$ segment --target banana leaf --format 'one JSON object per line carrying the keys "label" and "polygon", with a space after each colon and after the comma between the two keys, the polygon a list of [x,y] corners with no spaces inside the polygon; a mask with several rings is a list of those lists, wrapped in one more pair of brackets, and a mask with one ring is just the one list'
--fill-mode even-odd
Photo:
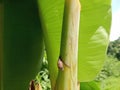
{"label": "banana leaf", "polygon": [[64,0],[38,0],[39,12],[41,22],[43,31],[44,38],[46,50],[48,62],[49,64],[48,68],[49,68],[51,83],[52,81],[52,88],[54,87],[56,80],[58,72],[57,63],[59,57],[60,51],[60,45],[61,37],[62,23],[64,4]]}
{"label": "banana leaf", "polygon": [[79,42],[79,46],[78,59],[79,57],[78,66],[78,77],[79,81],[90,81],[94,79],[97,74],[98,74],[102,67],[105,60],[106,56],[107,47],[109,42],[109,38],[111,22],[111,0],[99,0],[101,1],[95,0],[91,0],[91,2],[88,0],[81,0],[81,4],[82,6],[81,10],[80,25]]}
{"label": "banana leaf", "polygon": [[0,90],[1,90],[2,85],[1,87],[2,79],[2,33],[3,27],[2,29],[3,19],[2,21],[3,17],[3,5],[0,0]]}
{"label": "banana leaf", "polygon": [[3,86],[4,90],[27,90],[29,86],[29,82],[33,79],[34,79],[37,74],[40,70],[41,64],[44,48],[42,31],[41,30],[41,25],[39,19],[37,6],[37,2],[34,0],[4,0],[4,22],[3,41],[3,59],[4,57],[3,64]]}

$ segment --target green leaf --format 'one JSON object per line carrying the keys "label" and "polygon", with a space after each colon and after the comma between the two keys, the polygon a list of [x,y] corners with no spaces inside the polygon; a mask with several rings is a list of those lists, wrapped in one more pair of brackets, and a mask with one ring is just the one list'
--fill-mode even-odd
{"label": "green leaf", "polygon": [[4,30],[3,34],[4,50],[3,57],[4,55],[3,66],[3,84],[4,90],[26,90],[28,89],[30,80],[34,79],[36,75],[39,71],[41,66],[42,57],[44,49],[43,46],[43,37],[42,33],[41,26],[39,19],[37,7],[37,4],[35,0],[29,0],[24,1],[16,0],[4,0]]}
{"label": "green leaf", "polygon": [[104,61],[106,57],[106,52],[109,40],[109,36],[111,21],[111,6],[110,0],[102,0],[98,2],[97,1],[99,0],[92,0],[91,2],[88,0],[81,0],[81,6],[82,4],[81,12],[80,25],[79,42],[79,59],[78,64],[79,62],[78,68],[79,66],[78,77],[79,81],[89,81],[93,80],[98,73],[101,69],[103,65]]}
{"label": "green leaf", "polygon": [[64,5],[64,0],[38,0],[40,15],[40,17],[42,24],[44,36],[46,49],[47,53],[47,57],[49,65],[50,77],[52,83],[52,87],[54,87],[56,80],[58,71],[57,66],[57,62],[59,57],[60,49],[60,42],[61,38],[62,24],[63,13]]}
{"label": "green leaf", "polygon": [[4,0],[0,0],[0,5],[3,1]]}
{"label": "green leaf", "polygon": [[96,83],[95,81],[90,81],[92,82],[81,82],[80,85],[80,90],[100,90],[100,89]]}
{"label": "green leaf", "polygon": [[3,5],[0,1],[0,90],[1,90],[2,85],[1,87],[2,79],[2,61],[3,57],[2,59],[3,50],[2,52],[3,46],[2,48],[3,45],[2,38],[3,26],[2,28],[3,24]]}

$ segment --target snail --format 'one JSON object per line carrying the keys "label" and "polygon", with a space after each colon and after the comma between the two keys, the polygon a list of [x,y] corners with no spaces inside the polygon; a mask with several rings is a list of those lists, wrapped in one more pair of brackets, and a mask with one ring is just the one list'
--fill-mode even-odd
{"label": "snail", "polygon": [[57,63],[58,69],[63,71],[64,69],[64,67],[62,59],[61,60],[60,56]]}

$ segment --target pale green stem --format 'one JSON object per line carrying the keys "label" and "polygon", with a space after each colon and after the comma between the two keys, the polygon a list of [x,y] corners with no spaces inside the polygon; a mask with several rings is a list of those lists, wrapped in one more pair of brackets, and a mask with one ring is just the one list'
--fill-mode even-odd
{"label": "pale green stem", "polygon": [[80,90],[80,83],[79,81],[77,85],[79,86],[77,86],[77,90]]}
{"label": "pale green stem", "polygon": [[[80,15],[80,5],[79,0],[65,0],[65,7],[64,11],[63,26],[62,34],[61,45],[60,60],[58,66],[59,68],[60,66],[59,71],[59,72],[56,85],[55,90],[78,90],[78,86],[77,73],[78,53],[78,45],[79,29],[79,23],[80,19],[79,21]],[[59,64],[60,64],[62,65],[59,66]]]}

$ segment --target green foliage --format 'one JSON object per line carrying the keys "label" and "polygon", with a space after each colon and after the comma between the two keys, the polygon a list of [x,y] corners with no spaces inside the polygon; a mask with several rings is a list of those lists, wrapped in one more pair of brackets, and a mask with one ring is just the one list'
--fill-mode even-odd
{"label": "green foliage", "polygon": [[118,40],[112,41],[110,42],[108,47],[107,54],[108,55],[106,59],[105,63],[102,70],[101,71],[97,76],[95,80],[96,81],[102,84],[98,86],[102,87],[101,88],[101,90],[119,90],[120,88],[118,82],[119,84],[120,71],[120,67],[119,69],[120,65],[120,61],[118,61],[119,57],[117,57],[117,55],[119,56],[120,52],[120,48],[119,46],[120,42],[120,38],[116,39]]}
{"label": "green foliage", "polygon": [[[120,67],[119,69],[120,65],[120,61],[119,61],[116,59],[112,57],[108,57],[107,56],[106,61],[103,67],[103,68],[100,73],[96,78],[95,81],[87,82],[83,82],[79,83],[81,84],[80,86],[81,90],[119,90],[120,86],[119,87],[120,77]],[[38,79],[36,80],[40,80],[41,85],[42,85],[43,90],[51,90],[49,77],[48,66],[47,58],[45,57],[44,56],[42,67],[40,72],[37,77]]]}
{"label": "green foliage", "polygon": [[41,85],[43,90],[51,90],[51,85],[49,75],[48,67],[48,63],[46,55],[46,52],[44,52],[44,56],[41,69],[37,76],[36,76],[35,80],[39,82],[40,82]]}
{"label": "green foliage", "polygon": [[96,81],[102,84],[99,85],[99,86],[101,89],[99,90],[119,90],[120,88],[119,84],[120,82],[120,61],[119,61],[115,58],[111,56],[112,57],[108,56],[105,63],[103,68],[100,73],[100,75],[99,73],[95,80]]}
{"label": "green foliage", "polygon": [[110,77],[102,81],[101,86],[101,90],[120,90],[120,77],[117,78],[112,76],[113,77]]}
{"label": "green foliage", "polygon": [[50,81],[48,69],[43,69],[43,71],[40,71],[39,75],[40,73],[40,82],[43,89],[44,90],[51,90],[51,86]]}
{"label": "green foliage", "polygon": [[[120,65],[120,60],[119,62],[116,58],[112,57],[107,57],[104,65],[103,68],[96,78],[95,81],[87,82],[83,82],[79,83],[81,84],[80,86],[81,90],[119,90],[120,88],[119,84],[120,82],[120,67],[119,69]],[[48,63],[46,59],[47,59],[46,56],[46,54],[43,60],[42,68],[40,72],[38,77],[41,83],[43,90],[51,90],[50,85],[49,75],[48,68]]]}
{"label": "green foliage", "polygon": [[102,84],[100,85],[99,85],[101,89],[102,90],[120,90],[120,84],[119,86],[120,80],[120,63],[119,59],[120,51],[120,45],[119,47],[120,42],[120,38],[116,39],[118,40],[112,41],[110,42],[109,45],[107,52],[107,56],[108,55],[106,59],[106,61],[103,68],[99,74],[98,75],[96,79],[94,80],[96,81]]}
{"label": "green foliage", "polygon": [[106,79],[111,76],[115,77],[119,77],[120,75],[120,61],[119,61],[115,58],[111,57],[107,57],[107,58],[102,70],[101,70],[100,74],[98,74],[97,78],[96,76],[96,81],[102,81]]}
{"label": "green foliage", "polygon": [[96,81],[102,81],[108,78],[109,77],[119,77],[120,75],[120,67],[119,69],[120,65],[120,61],[117,60],[120,58],[117,57],[117,53],[119,57],[120,51],[120,47],[119,46],[120,42],[120,38],[116,39],[118,40],[112,41],[110,42],[107,50],[107,57],[104,65],[103,68],[96,78]]}
{"label": "green foliage", "polygon": [[109,56],[112,56],[118,59],[119,61],[120,59],[120,36],[117,40],[113,41],[110,42],[107,53]]}

